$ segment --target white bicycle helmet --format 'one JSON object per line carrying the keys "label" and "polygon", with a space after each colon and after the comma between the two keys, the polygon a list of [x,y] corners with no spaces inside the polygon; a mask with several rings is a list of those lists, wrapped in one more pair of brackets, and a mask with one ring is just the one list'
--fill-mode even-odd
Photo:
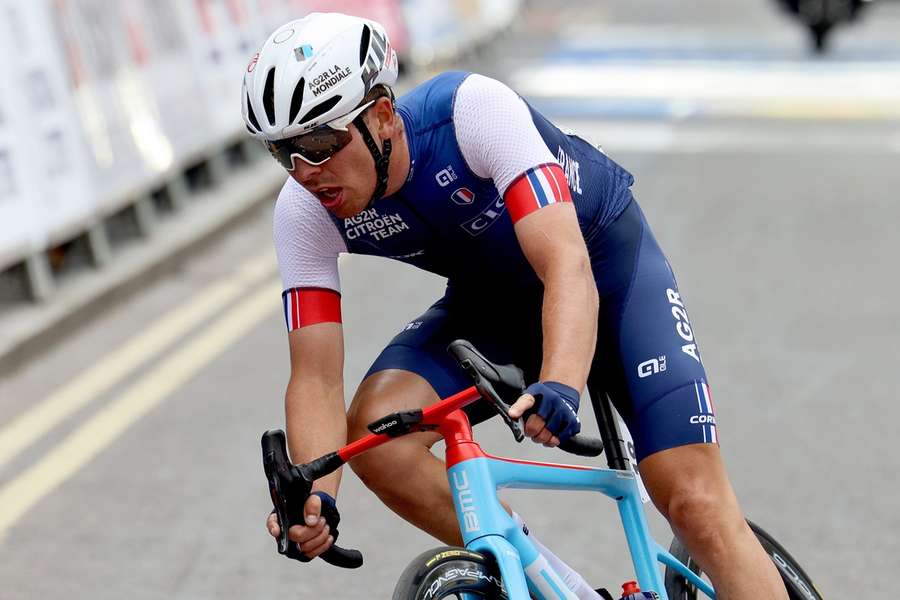
{"label": "white bicycle helmet", "polygon": [[243,78],[242,113],[247,128],[252,135],[264,141],[276,141],[308,133],[320,125],[347,115],[354,111],[371,88],[378,84],[393,86],[398,76],[397,58],[383,27],[375,21],[338,13],[312,13],[303,18],[292,21],[278,28],[266,41],[249,63]]}

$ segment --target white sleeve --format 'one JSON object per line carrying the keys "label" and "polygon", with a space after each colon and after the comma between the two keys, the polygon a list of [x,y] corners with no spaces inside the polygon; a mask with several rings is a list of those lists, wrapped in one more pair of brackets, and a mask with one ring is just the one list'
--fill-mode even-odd
{"label": "white sleeve", "polygon": [[347,252],[346,244],[324,208],[315,197],[290,177],[279,194],[274,213],[274,240],[280,273],[285,290],[300,287],[315,287],[331,289],[340,293],[340,285],[337,260],[339,252]]}
{"label": "white sleeve", "polygon": [[461,83],[456,93],[453,116],[457,140],[463,156],[469,167],[477,176],[493,180],[502,197],[511,182],[524,172],[539,165],[550,163],[558,163],[537,130],[527,105],[514,91],[499,81],[473,73]]}

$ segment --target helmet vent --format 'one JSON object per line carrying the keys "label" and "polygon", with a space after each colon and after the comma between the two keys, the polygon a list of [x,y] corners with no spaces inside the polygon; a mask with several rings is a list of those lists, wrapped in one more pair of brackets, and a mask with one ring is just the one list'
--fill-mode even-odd
{"label": "helmet vent", "polygon": [[249,94],[247,96],[247,100],[248,116],[251,123],[256,129],[256,131],[251,131],[251,133],[261,132],[261,128],[252,106],[250,99]]}
{"label": "helmet vent", "polygon": [[276,122],[274,103],[274,88],[275,68],[273,67],[268,72],[265,84],[263,96],[263,104],[267,119],[270,125],[274,126]]}
{"label": "helmet vent", "polygon": [[371,30],[368,25],[364,25],[362,33],[359,54],[359,65],[362,66],[366,58],[368,51],[370,40],[371,34]]}
{"label": "helmet vent", "polygon": [[322,102],[314,107],[304,115],[300,122],[301,124],[309,122],[326,113],[339,103],[342,97],[340,95],[336,95]]}
{"label": "helmet vent", "polygon": [[305,79],[301,78],[295,88],[292,98],[289,117],[289,123],[293,123],[298,115],[302,105],[305,83]]}

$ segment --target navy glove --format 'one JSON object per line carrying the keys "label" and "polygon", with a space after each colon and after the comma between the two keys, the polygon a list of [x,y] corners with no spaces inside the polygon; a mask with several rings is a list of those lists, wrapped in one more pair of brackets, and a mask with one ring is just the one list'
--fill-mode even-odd
{"label": "navy glove", "polygon": [[580,397],[579,392],[570,386],[554,381],[533,383],[523,392],[533,395],[536,401],[536,413],[545,420],[547,429],[559,438],[560,442],[564,442],[580,431],[580,421],[577,415]]}

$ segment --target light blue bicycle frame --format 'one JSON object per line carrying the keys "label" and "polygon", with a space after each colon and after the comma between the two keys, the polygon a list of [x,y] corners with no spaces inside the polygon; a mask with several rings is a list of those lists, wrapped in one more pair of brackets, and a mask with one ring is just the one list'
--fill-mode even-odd
{"label": "light blue bicycle frame", "polygon": [[[415,429],[409,429],[402,432],[438,429],[446,442],[447,473],[462,537],[468,549],[493,557],[497,563],[509,600],[530,600],[529,592],[540,600],[577,600],[501,505],[496,491],[504,488],[597,491],[617,501],[638,584],[642,590],[656,592],[662,600],[668,600],[658,562],[676,570],[711,599],[716,598],[712,587],[691,571],[651,537],[646,520],[637,480],[633,471],[534,462],[490,456],[484,452],[474,439],[470,422],[461,408],[481,397],[474,386],[424,409]],[[342,462],[347,462],[359,454],[393,439],[389,433],[374,433],[346,446],[337,452]],[[397,425],[403,415],[395,414],[385,418],[382,429]]]}
{"label": "light blue bicycle frame", "polygon": [[[653,590],[664,600],[667,596],[657,561],[676,570],[710,598],[716,598],[713,589],[652,538],[647,523],[636,478],[632,471],[541,463],[495,457],[483,453],[474,441],[446,437],[448,446],[448,477],[461,532],[467,549],[494,557],[510,600],[529,600],[529,592],[540,600],[571,600],[575,597],[537,551],[524,533],[502,507],[497,496],[497,490],[506,488],[596,491],[614,499],[617,503],[639,585],[642,590]],[[454,457],[451,449],[454,443],[466,443],[466,458]]]}

